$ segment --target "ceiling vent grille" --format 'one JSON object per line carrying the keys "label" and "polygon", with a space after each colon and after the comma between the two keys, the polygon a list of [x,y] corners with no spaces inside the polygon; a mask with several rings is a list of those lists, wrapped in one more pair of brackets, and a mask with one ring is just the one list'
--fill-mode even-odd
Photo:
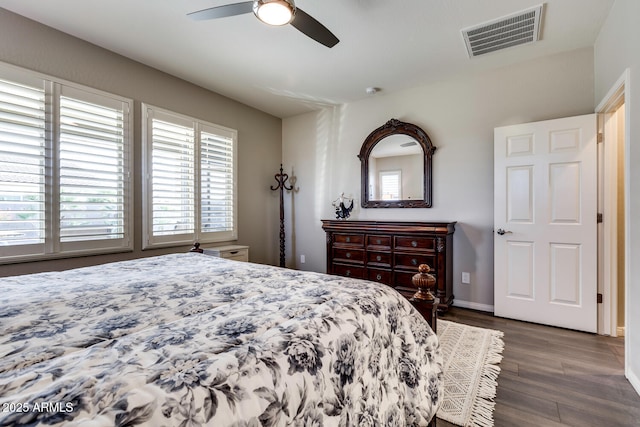
{"label": "ceiling vent grille", "polygon": [[539,39],[540,23],[543,5],[541,5],[489,22],[476,26],[463,29],[462,33],[466,44],[469,57],[477,56],[503,49],[524,44],[533,43]]}

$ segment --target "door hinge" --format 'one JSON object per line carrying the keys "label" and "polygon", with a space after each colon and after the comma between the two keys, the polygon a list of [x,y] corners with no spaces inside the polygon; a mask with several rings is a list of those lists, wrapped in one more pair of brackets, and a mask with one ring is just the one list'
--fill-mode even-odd
{"label": "door hinge", "polygon": [[603,143],[604,140],[603,133],[597,133],[597,143]]}
{"label": "door hinge", "polygon": [[598,304],[602,304],[603,302],[603,295],[600,293],[598,293],[597,296],[597,302]]}
{"label": "door hinge", "polygon": [[603,221],[603,215],[602,213],[598,213],[597,216],[597,223],[602,223]]}

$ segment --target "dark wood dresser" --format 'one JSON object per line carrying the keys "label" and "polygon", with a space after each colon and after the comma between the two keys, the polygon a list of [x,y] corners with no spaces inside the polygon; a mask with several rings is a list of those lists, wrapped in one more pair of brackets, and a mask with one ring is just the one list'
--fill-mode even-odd
{"label": "dark wood dresser", "polygon": [[444,312],[452,305],[454,297],[452,290],[452,274],[453,234],[455,230],[455,222],[407,222],[385,221],[331,220],[322,220],[322,226],[326,233],[327,251],[327,273],[343,276],[365,279],[390,285],[409,299],[416,291],[411,282],[413,275],[417,273],[419,264],[429,264],[436,279],[435,295],[439,300],[438,310]]}

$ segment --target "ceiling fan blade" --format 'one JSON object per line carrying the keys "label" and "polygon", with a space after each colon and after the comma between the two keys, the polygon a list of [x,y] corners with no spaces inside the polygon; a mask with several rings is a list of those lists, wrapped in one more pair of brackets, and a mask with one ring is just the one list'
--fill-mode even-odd
{"label": "ceiling fan blade", "polygon": [[221,18],[253,12],[253,1],[247,1],[245,2],[237,3],[214,7],[194,12],[188,14],[186,15],[195,20],[204,20]]}
{"label": "ceiling fan blade", "polygon": [[296,7],[295,16],[291,24],[292,25],[301,32],[318,42],[330,48],[336,45],[340,40],[324,26],[315,19],[303,11],[299,8]]}

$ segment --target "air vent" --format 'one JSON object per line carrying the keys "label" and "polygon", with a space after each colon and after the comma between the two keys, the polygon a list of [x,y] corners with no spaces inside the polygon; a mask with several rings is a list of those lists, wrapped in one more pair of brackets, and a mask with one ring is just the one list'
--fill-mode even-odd
{"label": "air vent", "polygon": [[476,26],[463,29],[462,33],[466,44],[469,57],[477,56],[503,49],[524,44],[533,43],[539,39],[540,23],[543,5],[541,5],[489,22]]}

